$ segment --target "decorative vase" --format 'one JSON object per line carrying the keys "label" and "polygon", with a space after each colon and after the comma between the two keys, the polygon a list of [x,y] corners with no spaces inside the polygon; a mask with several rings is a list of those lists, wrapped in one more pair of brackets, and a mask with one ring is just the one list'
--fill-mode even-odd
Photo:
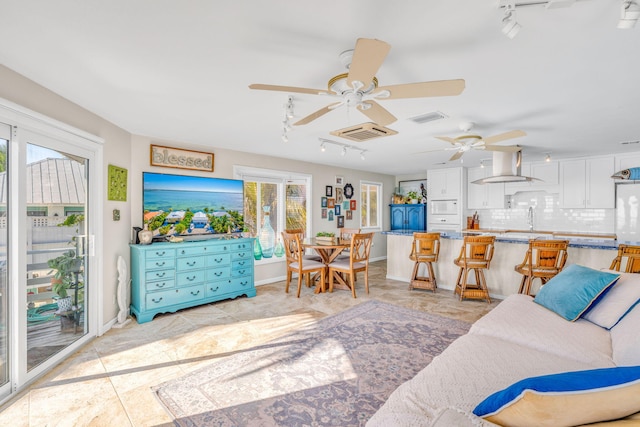
{"label": "decorative vase", "polygon": [[280,238],[279,237],[276,246],[274,250],[274,255],[277,257],[282,257],[284,254],[284,247]]}
{"label": "decorative vase", "polygon": [[270,206],[263,206],[264,216],[263,225],[260,231],[259,238],[260,243],[262,250],[262,254],[264,258],[270,258],[273,254],[275,243],[275,232],[272,227],[270,223]]}
{"label": "decorative vase", "polygon": [[258,239],[255,239],[254,246],[254,258],[255,260],[259,260],[262,259],[262,251],[260,243]]}
{"label": "decorative vase", "polygon": [[153,232],[147,228],[147,224],[144,224],[144,229],[138,232],[138,237],[140,244],[146,245],[152,243],[153,236]]}

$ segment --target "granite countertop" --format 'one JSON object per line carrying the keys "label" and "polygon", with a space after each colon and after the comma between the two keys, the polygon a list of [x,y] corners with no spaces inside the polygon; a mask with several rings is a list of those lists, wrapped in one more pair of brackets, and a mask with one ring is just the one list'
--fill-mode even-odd
{"label": "granite countertop", "polygon": [[[614,235],[609,234],[565,232],[555,231],[535,231],[531,233],[525,230],[493,230],[481,229],[479,230],[465,230],[462,232],[441,232],[441,238],[460,240],[466,235],[472,234],[483,235],[496,235],[496,241],[505,243],[528,244],[530,237],[528,234],[539,235],[543,235],[546,239],[557,238],[561,238],[569,240],[569,247],[611,250],[617,250],[619,244],[640,245],[638,242],[620,241],[616,240]],[[391,235],[412,236],[414,232],[427,232],[424,230],[392,230],[388,231],[383,231],[382,234]],[[503,233],[513,233],[511,236]]]}

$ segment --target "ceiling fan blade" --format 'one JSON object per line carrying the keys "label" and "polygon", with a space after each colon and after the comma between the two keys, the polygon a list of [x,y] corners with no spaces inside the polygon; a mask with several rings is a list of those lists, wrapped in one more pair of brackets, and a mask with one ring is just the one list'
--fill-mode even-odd
{"label": "ceiling fan blade", "polygon": [[350,87],[353,81],[357,81],[362,82],[365,87],[372,82],[375,75],[382,64],[391,47],[388,43],[380,40],[374,39],[359,38],[357,39],[348,75],[347,81]]}
{"label": "ceiling fan blade", "polygon": [[462,157],[464,153],[465,152],[461,150],[461,151],[456,152],[449,160],[449,161],[453,161],[458,159]]}
{"label": "ceiling fan blade", "polygon": [[263,90],[275,91],[288,92],[301,93],[314,95],[327,94],[333,94],[325,90],[314,89],[308,88],[303,88],[287,86],[270,85],[262,84],[252,84],[248,86],[250,89]]}
{"label": "ceiling fan blade", "polygon": [[465,89],[465,81],[462,79],[455,80],[433,81],[385,86],[379,87],[375,90],[374,94],[381,91],[388,91],[390,95],[383,98],[385,99],[418,98],[422,97],[451,96],[459,95]]}
{"label": "ceiling fan blade", "polygon": [[484,145],[483,149],[489,151],[512,152],[517,152],[522,150],[522,147],[516,145],[512,146],[496,146],[492,145],[488,146]]}
{"label": "ceiling fan blade", "polygon": [[316,119],[326,114],[334,109],[343,102],[339,102],[337,103],[333,103],[307,116],[298,121],[293,124],[294,126],[303,125],[307,124]]}
{"label": "ceiling fan blade", "polygon": [[454,144],[454,145],[458,143],[454,138],[443,136],[438,136],[434,137],[436,138],[449,143]]}
{"label": "ceiling fan blade", "polygon": [[376,123],[383,126],[386,126],[396,121],[398,119],[389,112],[389,111],[373,100],[369,100],[365,103],[370,105],[371,108],[363,109],[359,106],[356,108]]}
{"label": "ceiling fan blade", "polygon": [[502,141],[519,137],[526,136],[526,132],[519,130],[512,131],[496,135],[485,138],[483,138],[485,145],[490,145]]}

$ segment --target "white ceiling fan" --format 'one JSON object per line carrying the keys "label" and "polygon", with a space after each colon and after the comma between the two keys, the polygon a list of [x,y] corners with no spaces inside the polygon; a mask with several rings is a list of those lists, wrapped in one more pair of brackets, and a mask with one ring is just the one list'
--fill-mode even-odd
{"label": "white ceiling fan", "polygon": [[[452,150],[456,151],[449,161],[453,161],[462,157],[464,153],[472,149],[479,150],[493,151],[512,152],[520,151],[523,147],[515,146],[505,146],[493,145],[499,142],[519,137],[526,136],[526,132],[519,130],[511,131],[487,137],[483,137],[477,134],[469,134],[474,124],[470,122],[461,123],[460,128],[465,134],[456,137],[438,136],[436,138],[451,144],[453,146],[442,149],[448,151]],[[441,151],[439,150],[430,150],[433,151]]]}
{"label": "white ceiling fan", "polygon": [[254,89],[328,96],[335,99],[336,101],[294,123],[294,125],[302,125],[307,124],[316,119],[341,106],[355,107],[370,119],[380,125],[385,126],[396,121],[396,117],[378,103],[378,100],[458,95],[465,89],[465,81],[461,79],[403,84],[384,86],[378,86],[378,80],[375,75],[382,64],[391,47],[388,43],[375,39],[358,38],[356,44],[355,49],[344,52],[339,56],[349,72],[336,75],[328,80],[328,90],[260,84],[251,84],[249,88]]}

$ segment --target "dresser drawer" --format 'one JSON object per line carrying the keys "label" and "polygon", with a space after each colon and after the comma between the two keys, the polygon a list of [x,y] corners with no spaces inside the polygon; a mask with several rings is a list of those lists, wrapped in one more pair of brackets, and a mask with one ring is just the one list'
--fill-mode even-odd
{"label": "dresser drawer", "polygon": [[229,253],[222,253],[218,254],[210,255],[206,258],[206,263],[208,267],[212,267],[214,268],[218,266],[227,266],[230,264],[231,256]]}
{"label": "dresser drawer", "polygon": [[164,270],[145,271],[145,282],[174,279],[175,269],[162,269]]}
{"label": "dresser drawer", "polygon": [[251,276],[232,278],[229,282],[225,287],[225,292],[230,292],[246,290],[253,287],[253,282]]}
{"label": "dresser drawer", "polygon": [[162,248],[164,249],[151,250],[145,251],[145,256],[146,260],[148,260],[160,258],[175,258],[175,249],[166,249]]}
{"label": "dresser drawer", "polygon": [[253,251],[247,250],[241,250],[243,251],[239,251],[231,253],[231,259],[232,261],[244,259],[249,259],[253,257]]}
{"label": "dresser drawer", "polygon": [[238,269],[233,269],[231,272],[231,277],[239,277],[248,275],[250,276],[253,270],[252,267],[246,267]]}
{"label": "dresser drawer", "polygon": [[154,257],[156,258],[147,259],[145,262],[145,269],[147,270],[160,269],[175,268],[175,257]]}
{"label": "dresser drawer", "polygon": [[232,269],[236,270],[237,269],[245,269],[253,266],[253,264],[252,260],[242,259],[238,259],[240,260],[234,260],[232,263]]}
{"label": "dresser drawer", "polygon": [[186,258],[177,258],[176,264],[177,263],[176,267],[177,271],[184,271],[194,269],[199,269],[205,267],[205,256],[194,256]]}
{"label": "dresser drawer", "polygon": [[229,278],[231,274],[231,272],[228,266],[223,267],[210,269],[208,269],[206,275],[207,281],[214,281]]}
{"label": "dresser drawer", "polygon": [[253,252],[253,247],[251,243],[245,242],[241,242],[239,243],[235,243],[231,244],[231,247],[232,251],[249,251]]}
{"label": "dresser drawer", "polygon": [[173,278],[169,279],[160,281],[146,282],[145,285],[145,290],[148,292],[162,290],[171,288],[175,287],[175,280]]}
{"label": "dresser drawer", "polygon": [[178,288],[146,294],[146,309],[151,310],[176,304],[199,300],[204,298],[205,292],[204,285],[199,285],[195,286],[191,286],[183,288]]}
{"label": "dresser drawer", "polygon": [[179,273],[176,276],[177,286],[183,286],[191,284],[201,283],[205,281],[205,270],[196,270],[192,271],[188,271]]}
{"label": "dresser drawer", "polygon": [[186,246],[177,249],[177,257],[192,256],[204,255],[209,252],[209,248],[206,246],[186,247]]}

